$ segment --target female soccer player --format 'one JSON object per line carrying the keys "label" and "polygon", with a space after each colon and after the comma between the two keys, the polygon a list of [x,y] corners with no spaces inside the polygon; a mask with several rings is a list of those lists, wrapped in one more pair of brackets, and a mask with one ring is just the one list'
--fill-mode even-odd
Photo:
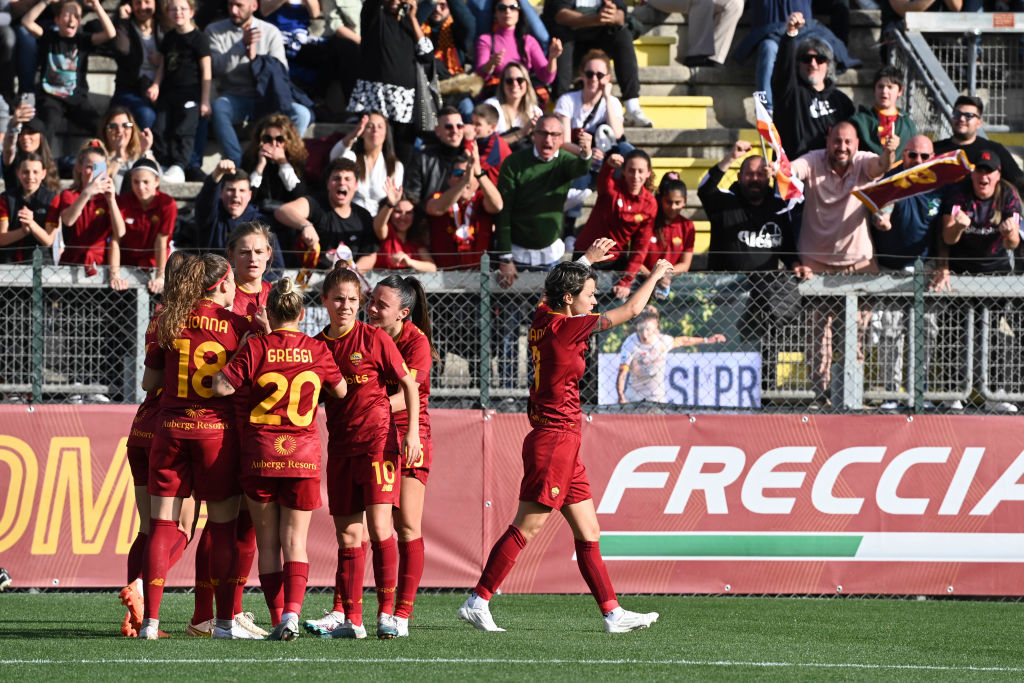
{"label": "female soccer player", "polygon": [[317,337],[329,346],[348,386],[348,395],[343,401],[328,400],[326,404],[328,431],[327,485],[330,513],[334,518],[339,544],[339,559],[333,609],[321,619],[305,621],[306,630],[324,637],[366,638],[366,630],[362,623],[362,580],[365,562],[362,542],[364,510],[373,553],[373,563],[378,602],[377,637],[394,639],[398,632],[393,610],[397,579],[397,545],[392,533],[392,508],[399,504],[400,478],[399,445],[386,389],[387,381],[400,386],[408,409],[408,426],[401,450],[409,464],[418,461],[420,452],[418,387],[390,336],[382,330],[356,320],[362,297],[360,278],[355,272],[337,267],[326,276],[321,296],[331,322]]}
{"label": "female soccer player", "polygon": [[290,278],[282,278],[272,287],[266,306],[273,332],[250,340],[213,380],[214,396],[228,396],[244,385],[249,388],[244,431],[245,445],[241,466],[241,484],[256,525],[261,585],[275,626],[268,639],[289,641],[298,638],[298,621],[308,576],[307,535],[313,509],[320,507],[320,438],[315,420],[321,387],[337,399],[346,396],[346,385],[326,344],[299,332],[298,325],[304,316],[302,292]]}
{"label": "female soccer player", "polygon": [[[572,529],[579,568],[604,615],[605,631],[616,633],[646,628],[657,620],[658,613],[639,614],[620,608],[599,551],[600,530],[585,470],[579,455],[581,414],[578,384],[585,367],[585,355],[592,335],[631,320],[643,310],[661,276],[671,271],[671,264],[661,259],[655,266],[651,275],[624,304],[603,314],[594,314],[596,278],[589,266],[579,262],[560,262],[545,278],[544,300],[535,313],[529,333],[530,351],[535,364],[527,412],[533,429],[523,444],[524,473],[517,516],[493,547],[478,584],[458,611],[458,618],[484,631],[504,631],[494,623],[488,602],[514,564],[519,552],[537,535],[553,511],[560,511]],[[599,242],[604,252],[614,245],[609,239]]]}
{"label": "female soccer player", "polygon": [[[404,462],[401,471],[400,508],[393,514],[398,537],[398,553],[399,557],[396,616],[398,637],[408,637],[408,627],[424,565],[424,554],[421,525],[426,483],[431,465],[433,450],[427,409],[430,390],[430,374],[432,363],[437,356],[432,340],[430,315],[425,293],[420,282],[416,278],[391,275],[379,282],[373,291],[367,311],[370,324],[383,329],[394,341],[412,377],[418,385],[419,401],[419,428],[421,452],[417,460]],[[389,383],[388,387],[394,420],[401,440],[408,428],[408,410],[400,386]]]}
{"label": "female soccer player", "polygon": [[157,344],[148,350],[142,388],[151,392],[163,386],[160,423],[151,448],[148,490],[151,495],[151,531],[144,567],[145,617],[138,637],[149,639],[158,637],[159,612],[168,565],[168,556],[177,534],[177,522],[182,500],[195,490],[197,497],[208,502],[211,574],[216,584],[216,624],[212,636],[219,638],[252,638],[256,636],[234,622],[232,610],[234,585],[229,579],[236,562],[235,528],[238,511],[238,434],[231,400],[213,396],[211,380],[243,342],[250,328],[248,321],[229,310],[236,290],[228,262],[221,256],[207,254],[187,259],[179,268],[173,287],[165,290],[166,305],[157,324]]}

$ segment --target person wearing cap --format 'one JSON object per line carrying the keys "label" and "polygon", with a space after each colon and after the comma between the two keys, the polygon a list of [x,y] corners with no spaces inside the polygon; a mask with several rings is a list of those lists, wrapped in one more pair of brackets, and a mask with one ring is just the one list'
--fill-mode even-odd
{"label": "person wearing cap", "polygon": [[[973,171],[969,177],[953,186],[946,194],[939,212],[942,229],[941,253],[947,256],[949,271],[955,274],[1010,274],[1013,270],[1010,252],[1021,245],[1020,222],[1022,203],[1016,188],[1002,177],[1002,160],[992,149],[979,152]],[[1014,333],[1009,323],[1017,317],[1005,314],[1011,300],[983,299],[977,303],[991,312],[989,339],[993,343],[989,353],[987,374],[982,378],[989,393],[985,405],[990,412],[1017,413],[1017,406],[998,398],[999,393],[1019,391],[1006,369],[1017,364],[1021,351],[1014,340],[1020,335]],[[996,285],[992,292],[1000,291]]]}
{"label": "person wearing cap", "polygon": [[1003,145],[978,135],[983,125],[983,101],[977,97],[962,95],[957,98],[954,104],[951,124],[953,133],[951,137],[935,142],[934,147],[936,155],[963,148],[971,164],[977,164],[980,156],[983,152],[988,151],[998,156],[1000,162],[1002,179],[1012,183],[1019,191],[1024,189],[1024,174],[1009,151]]}
{"label": "person wearing cap", "polygon": [[170,252],[169,244],[177,218],[177,207],[174,199],[159,190],[161,172],[156,162],[146,157],[135,162],[131,168],[128,179],[130,186],[122,192],[119,203],[124,221],[124,232],[120,235],[114,232],[111,251],[111,262],[118,258],[121,265],[130,265],[152,269],[148,289],[155,294],[162,292],[164,283],[164,268]]}
{"label": "person wearing cap", "polygon": [[26,103],[17,107],[7,129],[7,135],[3,138],[2,164],[5,187],[13,187],[17,182],[16,172],[21,158],[28,153],[34,153],[43,158],[46,171],[45,186],[55,192],[59,190],[59,181],[57,169],[45,133],[45,127],[42,121],[35,116],[33,108]]}

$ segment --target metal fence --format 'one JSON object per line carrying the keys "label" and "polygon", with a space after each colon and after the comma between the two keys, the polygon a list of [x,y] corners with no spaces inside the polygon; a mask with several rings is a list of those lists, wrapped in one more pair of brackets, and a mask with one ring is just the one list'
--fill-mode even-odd
{"label": "metal fence", "polygon": [[[927,274],[922,266],[916,272],[866,276],[821,276],[799,283],[789,273],[692,273],[675,276],[667,296],[652,301],[650,314],[595,337],[580,395],[588,410],[631,412],[761,411],[1013,411],[1024,398],[1024,357],[1022,353],[1024,281],[1019,275],[952,277],[952,292],[929,292]],[[88,278],[82,268],[43,266],[41,261],[31,266],[0,266],[0,400],[7,402],[138,402],[145,332],[155,301],[146,288],[148,274],[122,268],[131,285],[127,291],[112,291],[103,272]],[[421,274],[432,311],[435,340],[440,352],[432,382],[432,406],[524,411],[532,372],[526,334],[542,288],[543,273],[523,273],[510,289],[500,288],[486,264],[480,271]],[[319,300],[320,273],[311,282],[304,331],[314,335],[328,320]],[[601,272],[598,282],[600,309],[616,305],[609,292],[619,275]],[[371,285],[388,272],[369,274]]]}

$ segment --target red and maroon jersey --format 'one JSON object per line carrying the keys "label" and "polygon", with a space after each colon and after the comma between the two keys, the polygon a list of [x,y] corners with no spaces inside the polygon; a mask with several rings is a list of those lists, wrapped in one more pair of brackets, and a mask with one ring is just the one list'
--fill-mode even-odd
{"label": "red and maroon jersey", "polygon": [[528,414],[532,427],[552,427],[579,433],[582,418],[578,383],[585,370],[585,354],[589,347],[588,340],[601,318],[598,314],[571,316],[556,313],[545,304],[541,304],[534,315],[528,337],[531,357],[534,367],[534,375],[529,394]]}
{"label": "red and maroon jersey", "polygon": [[[72,225],[63,225],[63,236],[65,247],[60,258],[61,264],[104,264],[108,238],[111,234],[111,223],[108,203],[104,195],[97,195],[88,201],[77,220]],[[72,190],[65,190],[56,196],[50,206],[50,211],[47,217],[47,225],[58,225],[60,221],[60,213],[71,206],[81,194]]]}
{"label": "red and maroon jersey", "polygon": [[167,430],[171,437],[190,439],[212,438],[226,430],[235,430],[233,401],[230,397],[217,398],[212,395],[212,377],[226,365],[228,358],[239,348],[239,341],[250,328],[248,321],[208,299],[202,299],[186,319],[183,327],[169,350],[156,345],[148,350],[145,363],[146,367],[164,371],[160,426]]}
{"label": "red and maroon jersey", "polygon": [[[147,394],[147,395],[137,411],[126,445],[128,447],[137,447],[148,448],[159,424],[160,413],[159,406],[159,397],[163,389],[159,388]],[[146,354],[152,348],[156,346],[157,336],[157,322],[159,318],[160,309],[158,309],[148,324],[144,339]]]}
{"label": "red and maroon jersey", "polygon": [[342,382],[342,377],[330,351],[324,343],[295,330],[275,330],[266,336],[251,338],[230,363],[220,371],[235,389],[245,386],[248,390],[247,394],[242,463],[243,474],[254,470],[265,476],[298,477],[319,477],[321,455],[319,434],[316,422],[317,407],[322,385],[334,386]]}
{"label": "red and maroon jersey", "polygon": [[[151,268],[156,266],[154,247],[157,236],[164,235],[169,238],[173,233],[178,212],[176,203],[172,197],[158,190],[147,209],[143,207],[133,192],[129,191],[119,196],[118,205],[125,222],[125,234],[120,241],[120,256],[122,265],[131,265]],[[168,240],[167,255],[171,252]]]}
{"label": "red and maroon jersey", "polygon": [[408,265],[401,265],[393,259],[394,254],[404,253],[415,259],[419,259],[421,250],[426,246],[414,239],[403,241],[395,234],[393,230],[389,230],[388,236],[380,242],[374,269],[378,270],[397,269],[406,269]]}
{"label": "red and maroon jersey", "polygon": [[[430,250],[439,269],[478,269],[482,254],[489,250],[493,231],[494,216],[485,210],[483,204],[483,192],[478,190],[471,200],[465,204],[458,202],[447,210],[443,216],[430,216]],[[442,193],[437,191],[432,198],[439,198]]]}
{"label": "red and maroon jersey", "polygon": [[645,257],[644,266],[652,271],[658,259],[664,259],[675,265],[680,261],[683,253],[692,253],[695,245],[695,227],[692,221],[680,216],[663,227],[659,234],[653,233],[650,238],[650,246]]}
{"label": "red and maroon jersey", "polygon": [[[430,436],[430,428],[428,408],[430,389],[430,374],[433,360],[426,335],[410,321],[406,320],[395,343],[413,379],[418,383],[419,405],[419,432],[422,439]],[[408,410],[393,413],[399,439],[404,438],[408,425]],[[396,381],[387,381],[387,389],[389,396],[401,392],[401,385]]]}
{"label": "red and maroon jersey", "polygon": [[250,322],[255,333],[262,334],[264,329],[254,322],[257,309],[261,306],[266,306],[272,284],[261,280],[259,291],[250,292],[237,285],[231,311],[244,317]]}
{"label": "red and maroon jersey", "polygon": [[325,406],[329,432],[328,457],[342,457],[376,453],[381,452],[393,427],[390,404],[386,389],[386,381],[395,382],[410,374],[394,342],[385,331],[356,320],[351,329],[337,338],[331,338],[324,329],[316,337],[328,345],[347,384],[347,396],[343,399],[327,398]]}

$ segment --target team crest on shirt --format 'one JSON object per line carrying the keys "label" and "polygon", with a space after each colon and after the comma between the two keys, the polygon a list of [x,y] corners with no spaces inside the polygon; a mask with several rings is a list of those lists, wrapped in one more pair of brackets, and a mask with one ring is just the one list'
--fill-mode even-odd
{"label": "team crest on shirt", "polygon": [[294,437],[287,435],[281,435],[276,438],[273,445],[275,452],[281,455],[289,455],[295,451],[297,443]]}
{"label": "team crest on shirt", "polygon": [[199,419],[203,417],[208,410],[197,405],[191,407],[184,410],[186,416],[192,419]]}
{"label": "team crest on shirt", "polygon": [[354,365],[359,365],[363,359],[363,355],[358,351],[350,354],[350,362]]}
{"label": "team crest on shirt", "polygon": [[643,222],[644,218],[643,214],[637,213],[634,218],[635,222],[639,223]]}
{"label": "team crest on shirt", "polygon": [[159,223],[160,219],[159,215],[154,214],[150,216],[150,222],[155,225],[155,224]]}
{"label": "team crest on shirt", "polygon": [[674,246],[678,246],[682,245],[683,241],[682,237],[676,236],[672,238],[672,242]]}
{"label": "team crest on shirt", "polygon": [[94,215],[99,216],[103,215],[107,213],[106,209],[102,207],[97,207],[95,210]]}
{"label": "team crest on shirt", "polygon": [[556,486],[552,487],[551,488],[551,496],[554,498],[558,496],[560,491],[560,488]]}

